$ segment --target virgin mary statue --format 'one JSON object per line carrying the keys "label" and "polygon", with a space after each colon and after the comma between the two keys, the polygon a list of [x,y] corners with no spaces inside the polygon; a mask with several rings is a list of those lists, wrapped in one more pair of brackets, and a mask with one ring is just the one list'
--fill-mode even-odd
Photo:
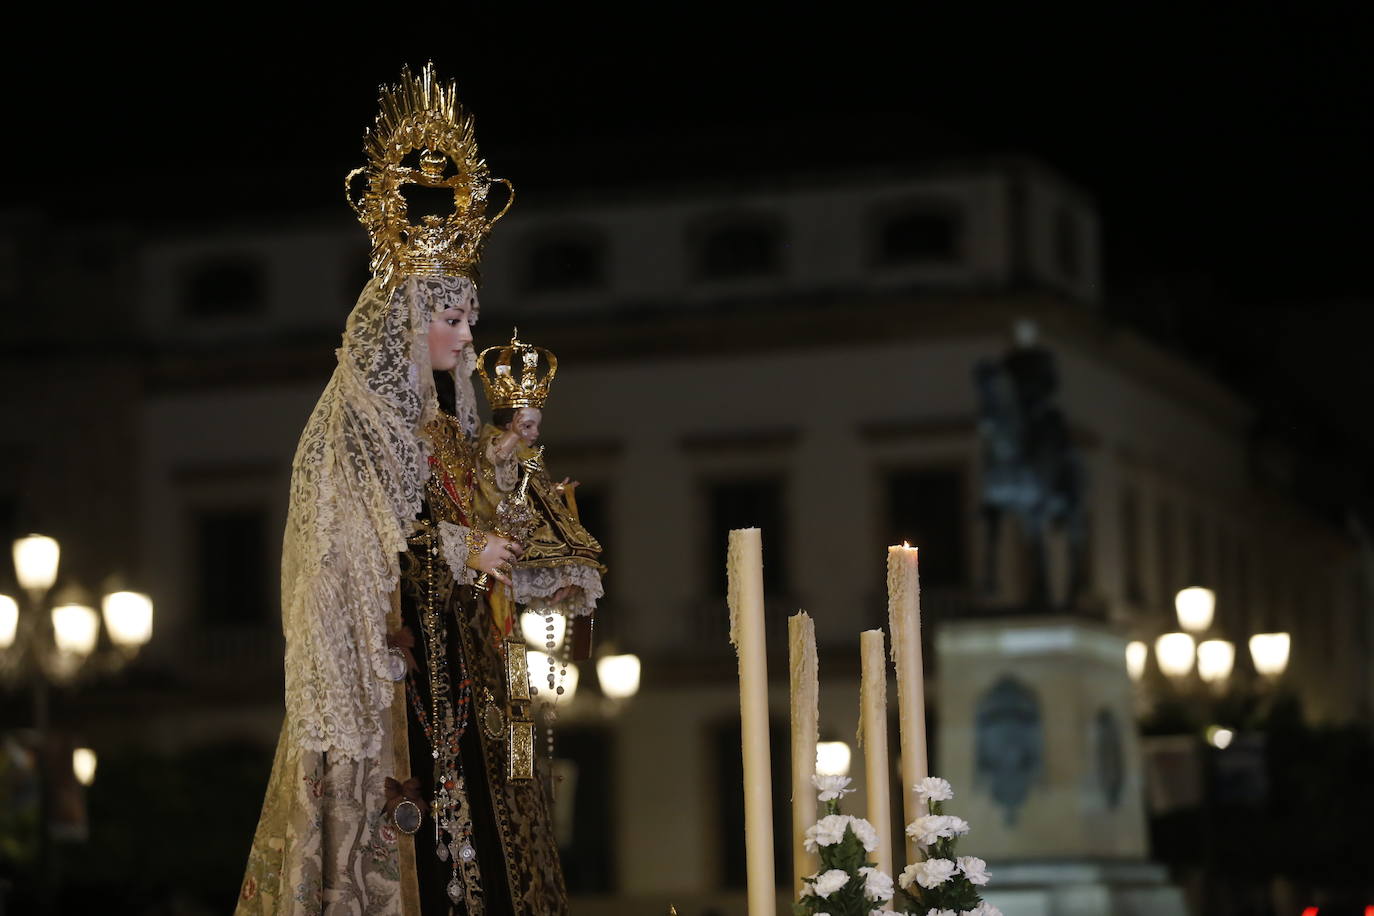
{"label": "virgin mary statue", "polygon": [[[236,911],[241,914],[564,914],[566,895],[541,783],[535,776],[524,646],[492,627],[487,600],[472,584],[480,572],[504,582],[524,546],[494,533],[472,514],[477,419],[472,381],[479,253],[488,230],[511,204],[510,183],[490,178],[452,83],[439,83],[430,65],[381,92],[381,111],[365,142],[368,165],[348,176],[349,199],[372,238],[372,276],[348,319],[334,372],[301,436],[293,463],[281,582],[285,659],[285,718]],[[453,191],[454,212],[411,222],[401,190],[408,184]],[[490,214],[488,190],[505,185],[505,207]],[[361,175],[367,182],[355,201],[352,182]]]}

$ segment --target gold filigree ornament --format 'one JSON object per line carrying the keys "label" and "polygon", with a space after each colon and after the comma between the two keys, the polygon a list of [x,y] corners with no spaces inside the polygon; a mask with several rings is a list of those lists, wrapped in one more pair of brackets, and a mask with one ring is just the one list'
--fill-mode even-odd
{"label": "gold filigree ornament", "polygon": [[[514,199],[514,188],[506,178],[491,179],[487,164],[478,155],[472,117],[459,105],[455,81],[439,82],[432,63],[427,63],[417,76],[404,67],[398,85],[380,87],[379,115],[363,141],[368,164],[349,173],[345,181],[345,196],[372,239],[370,263],[373,274],[390,290],[406,276],[462,276],[478,282],[481,250],[491,226],[506,213]],[[446,215],[426,214],[413,224],[403,191],[409,186],[452,190],[453,210]],[[509,191],[503,208],[489,217],[489,190],[499,183]],[[354,199],[354,182],[360,175],[368,180],[359,198]]]}
{"label": "gold filigree ornament", "polygon": [[[514,330],[510,344],[484,349],[477,360],[477,369],[491,410],[528,407],[543,408],[557,371],[557,360],[553,353],[541,347],[534,346],[518,339],[518,330]],[[521,367],[520,374],[516,376],[512,365],[517,359]],[[495,358],[493,367],[488,371],[488,356],[494,354]],[[541,357],[546,368],[541,375],[539,368]]]}

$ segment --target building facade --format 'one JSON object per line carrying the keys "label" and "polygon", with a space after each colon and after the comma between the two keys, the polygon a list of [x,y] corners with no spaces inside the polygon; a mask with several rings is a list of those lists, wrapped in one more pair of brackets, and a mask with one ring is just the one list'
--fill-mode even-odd
{"label": "building facade", "polygon": [[[1200,371],[1104,316],[1099,218],[1087,195],[1035,163],[1002,160],[917,172],[811,177],[748,190],[707,186],[521,202],[493,233],[484,261],[479,348],[519,335],[557,352],[561,367],[543,424],[550,470],[577,479],[584,521],[605,543],[610,571],[597,639],[644,659],[643,687],[635,699],[615,705],[598,696],[590,666],[559,727],[571,883],[606,912],[673,900],[703,908],[740,886],[736,691],[724,600],[724,542],[730,527],[762,526],[778,721],[785,726],[784,618],[802,607],[814,616],[822,654],[822,735],[847,738],[857,725],[857,632],[883,624],[884,546],[904,539],[921,546],[926,625],[980,610],[1016,607],[1029,571],[1014,529],[990,544],[980,522],[980,445],[974,367],[1008,350],[1015,321],[1033,321],[1059,366],[1059,400],[1089,479],[1086,589],[1074,609],[1146,641],[1173,628],[1172,594],[1190,584],[1217,591],[1216,633],[1241,644],[1249,633],[1286,630],[1294,636],[1288,683],[1319,722],[1370,717],[1371,603],[1349,538],[1253,480],[1249,439],[1253,409]],[[7,365],[8,514],[14,525],[43,506],[78,555],[135,572],[157,600],[157,632],[142,663],[167,674],[183,701],[150,700],[138,733],[166,747],[241,738],[270,750],[280,721],[281,643],[276,606],[279,547],[294,443],[332,367],[331,350],[366,274],[364,234],[342,218],[226,231],[121,236],[119,317],[132,332],[64,347],[61,324],[29,329]],[[1000,592],[981,591],[982,570],[999,569]],[[1049,546],[1062,572],[1062,537]],[[774,769],[787,761],[777,734]],[[9,241],[31,230],[16,219]]]}

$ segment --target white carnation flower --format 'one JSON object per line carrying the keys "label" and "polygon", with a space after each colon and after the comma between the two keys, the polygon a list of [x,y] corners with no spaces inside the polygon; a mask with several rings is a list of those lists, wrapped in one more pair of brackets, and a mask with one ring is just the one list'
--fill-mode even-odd
{"label": "white carnation flower", "polygon": [[953,877],[956,871],[956,864],[949,859],[929,859],[917,864],[915,875],[916,884],[928,889],[936,887]]}
{"label": "white carnation flower", "polygon": [[849,787],[852,780],[847,776],[814,774],[812,778],[812,783],[819,792],[819,801],[827,801],[839,799],[855,791]]}
{"label": "white carnation flower", "polygon": [[899,875],[897,883],[899,887],[905,890],[909,889],[914,880],[918,863],[907,865]]}
{"label": "white carnation flower", "polygon": [[925,916],[961,916],[954,911],[947,909],[940,909],[930,908]]}
{"label": "white carnation flower", "polygon": [[928,776],[916,783],[914,789],[921,798],[927,801],[947,801],[954,797],[951,784],[944,778]]}
{"label": "white carnation flower", "polygon": [[894,896],[893,882],[890,876],[876,868],[864,866],[859,869],[859,874],[864,877],[865,882],[864,893],[867,899],[877,901],[888,901]]}
{"label": "white carnation flower", "polygon": [[971,884],[978,885],[987,885],[990,879],[986,869],[986,862],[980,858],[971,856],[957,857],[958,870],[962,872]]}
{"label": "white carnation flower", "polygon": [[844,887],[848,882],[850,877],[848,873],[841,869],[831,869],[816,876],[810,887],[811,894],[818,897],[825,898],[836,891]]}
{"label": "white carnation flower", "polygon": [[816,824],[806,830],[804,844],[807,851],[814,853],[822,846],[830,846],[840,842],[843,837],[844,831],[849,821],[849,816],[836,814],[823,816]]}
{"label": "white carnation flower", "polygon": [[907,826],[906,833],[921,846],[929,846],[939,839],[960,836],[969,832],[969,825],[961,818],[948,815],[925,815],[917,819]]}
{"label": "white carnation flower", "polygon": [[966,911],[965,916],[1003,916],[1002,911],[997,907],[985,902],[981,902],[974,910]]}
{"label": "white carnation flower", "polygon": [[860,841],[865,851],[872,852],[876,850],[878,845],[878,838],[875,827],[865,819],[850,816],[848,825],[855,835]]}

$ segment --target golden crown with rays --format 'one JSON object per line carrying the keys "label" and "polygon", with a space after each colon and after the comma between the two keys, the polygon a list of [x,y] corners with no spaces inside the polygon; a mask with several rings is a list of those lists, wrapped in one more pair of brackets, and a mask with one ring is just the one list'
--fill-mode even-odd
{"label": "golden crown with rays", "polygon": [[[345,181],[346,198],[372,239],[370,263],[374,275],[390,288],[406,276],[463,276],[477,282],[481,250],[490,227],[506,213],[515,197],[510,181],[491,178],[486,162],[479,157],[472,118],[459,104],[455,81],[440,82],[430,62],[416,75],[404,67],[398,85],[380,87],[379,115],[363,141],[368,164],[349,173]],[[408,186],[452,190],[453,210],[445,215],[429,214],[412,223],[403,190]],[[500,183],[509,191],[504,207],[489,217],[488,190]],[[359,198],[354,199],[354,180],[361,175],[368,181]]]}
{"label": "golden crown with rays", "polygon": [[[557,360],[552,352],[519,340],[518,329],[513,331],[510,344],[484,349],[478,358],[477,369],[491,410],[509,408],[534,407],[542,409],[548,397],[551,384],[557,373]],[[489,374],[488,370],[488,356],[494,354],[495,358]],[[518,359],[520,370],[518,378],[513,365]],[[540,368],[541,358],[545,368],[541,375]]]}

